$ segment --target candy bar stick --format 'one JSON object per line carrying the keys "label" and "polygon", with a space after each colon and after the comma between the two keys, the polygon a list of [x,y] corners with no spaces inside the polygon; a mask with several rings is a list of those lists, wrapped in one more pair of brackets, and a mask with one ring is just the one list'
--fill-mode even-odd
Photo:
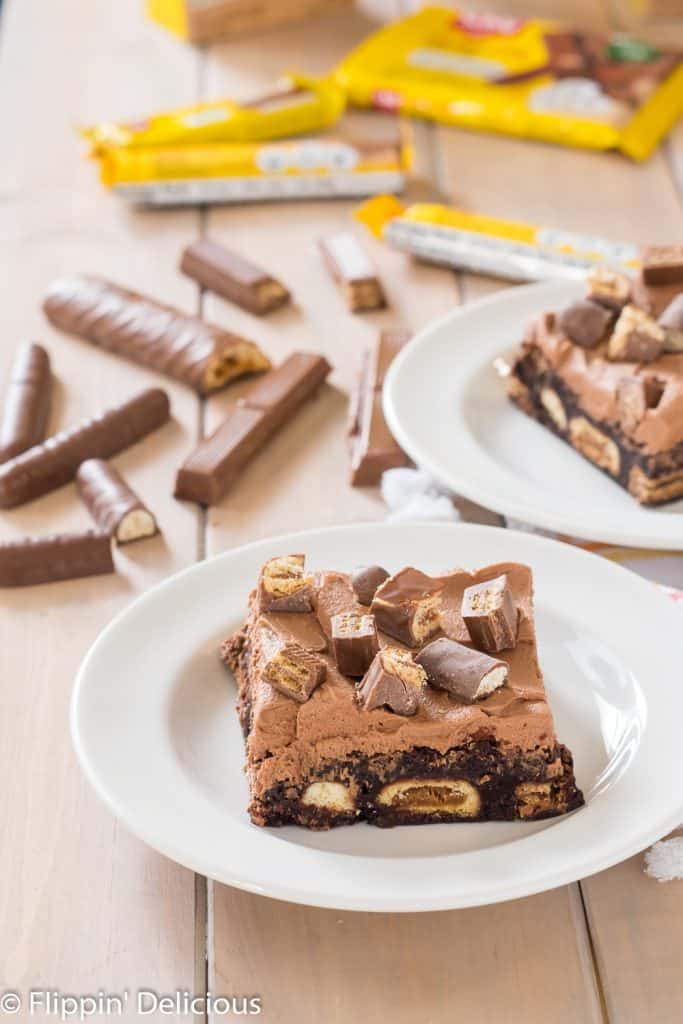
{"label": "candy bar stick", "polygon": [[181,261],[181,271],[204,287],[256,315],[263,315],[287,303],[291,299],[288,290],[276,279],[238,254],[208,239],[202,239],[184,249]]}
{"label": "candy bar stick", "polygon": [[341,232],[319,239],[319,248],[324,261],[333,278],[341,289],[349,309],[354,312],[384,308],[387,303],[381,284],[371,263],[356,237],[350,232]]}
{"label": "candy bar stick", "polygon": [[0,587],[18,587],[114,572],[110,538],[104,534],[90,531],[83,533],[62,534],[43,538],[28,538],[19,541],[0,544]]}
{"label": "candy bar stick", "polygon": [[0,464],[5,462],[36,444],[44,438],[50,407],[51,378],[49,356],[45,349],[37,344],[31,343],[22,347],[15,358],[4,403],[2,419],[0,426]]}
{"label": "candy bar stick", "polygon": [[157,524],[153,516],[127,484],[115,468],[102,459],[89,459],[79,467],[76,478],[79,495],[101,531],[121,544],[151,536],[158,532]]}

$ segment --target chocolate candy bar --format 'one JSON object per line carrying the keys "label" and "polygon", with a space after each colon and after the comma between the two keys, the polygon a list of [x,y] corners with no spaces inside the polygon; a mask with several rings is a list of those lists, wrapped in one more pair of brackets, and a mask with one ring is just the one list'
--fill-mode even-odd
{"label": "chocolate candy bar", "polygon": [[664,245],[662,246],[645,246],[642,251],[641,259],[642,265],[642,277],[646,285],[674,284],[679,282],[683,287],[683,245]]}
{"label": "chocolate candy bar", "polygon": [[611,310],[618,312],[630,301],[631,293],[631,283],[628,277],[609,268],[600,265],[593,268],[588,272],[586,280],[587,288],[587,298]]}
{"label": "chocolate candy bar", "polygon": [[649,315],[633,305],[627,305],[620,315],[608,344],[607,355],[609,359],[617,361],[649,362],[655,360],[663,352],[664,340],[664,331]]}
{"label": "chocolate candy bar", "polygon": [[416,662],[423,667],[432,686],[446,691],[463,702],[468,704],[488,696],[506,682],[509,668],[505,662],[497,660],[482,652],[474,650],[445,637],[430,642],[415,657]]}
{"label": "chocolate candy bar", "polygon": [[380,630],[410,647],[416,647],[426,642],[440,627],[440,614],[442,585],[415,568],[405,568],[385,581],[376,592],[371,605],[371,611]]}
{"label": "chocolate candy bar", "polygon": [[389,578],[389,573],[383,568],[377,565],[356,567],[351,574],[350,579],[352,587],[359,602],[363,605],[369,606],[374,598],[375,593],[378,588],[385,580]]}
{"label": "chocolate candy bar", "polygon": [[461,614],[467,627],[473,644],[477,647],[493,654],[514,647],[517,641],[518,611],[505,574],[493,579],[467,587],[462,595]]}
{"label": "chocolate candy bar", "polygon": [[357,693],[360,702],[368,711],[385,705],[398,714],[411,717],[417,710],[420,696],[427,684],[427,675],[422,666],[416,664],[409,652],[397,647],[389,646],[379,652],[359,685]]}
{"label": "chocolate candy bar", "polygon": [[202,395],[218,390],[235,378],[269,369],[270,362],[255,343],[152,299],[97,277],[77,276],[58,280],[50,286],[43,305],[44,312],[52,324],[115,354],[164,374],[192,388]]}
{"label": "chocolate candy bar", "polygon": [[81,533],[63,534],[42,538],[28,538],[19,541],[0,543],[0,587],[18,587],[114,572],[110,539],[107,535],[92,531]]}
{"label": "chocolate candy bar", "polygon": [[658,323],[664,333],[664,350],[668,352],[683,352],[683,292],[673,299],[658,319]]}
{"label": "chocolate candy bar", "polygon": [[331,367],[324,357],[305,352],[295,352],[282,364],[261,379],[246,397],[238,402],[226,419],[212,435],[202,441],[181,466],[176,477],[175,497],[209,505],[219,502],[253,456],[296,412],[303,402],[314,394],[330,372]]}
{"label": "chocolate candy bar", "polygon": [[283,556],[276,556],[264,564],[259,581],[259,607],[261,611],[296,612],[311,612],[313,608],[313,594],[312,577],[304,573],[305,557],[302,553]]}
{"label": "chocolate candy bar", "polygon": [[185,248],[180,267],[181,271],[204,287],[256,315],[263,315],[289,302],[290,294],[284,286],[269,274],[234,252],[208,239],[203,239]]}
{"label": "chocolate candy bar", "polygon": [[342,674],[352,677],[362,677],[368,669],[379,649],[375,620],[372,615],[343,612],[331,617],[331,632],[332,648],[337,667]]}
{"label": "chocolate candy bar", "polygon": [[387,304],[381,284],[371,263],[356,237],[351,232],[343,231],[319,239],[319,248],[324,261],[333,278],[341,290],[349,310],[354,312],[384,308]]}
{"label": "chocolate candy bar", "polygon": [[379,483],[382,473],[387,469],[413,465],[411,461],[398,445],[387,427],[382,408],[382,390],[386,374],[392,361],[411,336],[409,331],[401,329],[381,331],[369,349],[365,352],[356,386],[352,393],[349,414],[348,436],[351,459],[350,481],[353,486],[369,486]]}
{"label": "chocolate candy bar", "polygon": [[590,299],[575,301],[558,315],[558,325],[561,331],[573,342],[585,348],[592,348],[605,338],[615,319],[614,313],[604,306],[590,300]]}
{"label": "chocolate candy bar", "polygon": [[623,429],[630,433],[634,431],[643,419],[648,409],[655,409],[662,398],[665,388],[664,382],[654,376],[628,376],[620,380],[617,385],[616,394],[617,407],[620,423]]}
{"label": "chocolate candy bar", "polygon": [[88,459],[80,466],[76,475],[76,482],[79,495],[101,531],[109,536],[113,536],[120,545],[154,535],[159,530],[153,516],[127,484],[115,468],[102,459]]}
{"label": "chocolate candy bar", "polygon": [[0,466],[0,508],[12,508],[39,497],[73,480],[81,463],[90,458],[108,458],[129,447],[166,423],[171,415],[168,397],[162,389],[152,388],[143,391],[131,399],[74,427],[64,430]]}
{"label": "chocolate candy bar", "polygon": [[0,428],[0,464],[5,462],[44,439],[50,408],[51,386],[50,363],[48,353],[41,345],[30,343],[21,348],[17,354],[11,371]]}
{"label": "chocolate candy bar", "polygon": [[327,665],[323,659],[294,642],[285,642],[273,632],[264,646],[265,660],[262,671],[263,678],[278,691],[301,703],[307,701],[316,687],[326,679]]}

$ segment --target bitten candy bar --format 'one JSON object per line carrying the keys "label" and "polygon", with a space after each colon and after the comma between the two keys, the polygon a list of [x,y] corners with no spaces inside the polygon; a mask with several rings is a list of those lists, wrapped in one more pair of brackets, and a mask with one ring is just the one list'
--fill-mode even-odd
{"label": "bitten candy bar", "polygon": [[375,618],[371,615],[361,615],[351,612],[343,612],[331,617],[332,648],[337,667],[342,674],[352,677],[362,677],[368,669],[379,649]]}
{"label": "bitten candy bar", "polygon": [[445,690],[465,703],[471,703],[487,696],[506,683],[509,667],[502,661],[495,659],[484,653],[474,650],[447,638],[443,637],[429,643],[416,656],[415,661],[425,669],[430,684],[436,688]]}
{"label": "bitten candy bar", "polygon": [[674,284],[680,282],[683,287],[683,245],[666,245],[664,246],[645,246],[642,251],[642,278],[647,285]]}
{"label": "bitten candy bar", "polygon": [[615,318],[614,313],[602,305],[589,299],[575,301],[558,315],[558,324],[561,330],[575,343],[585,348],[592,348],[605,338]]}
{"label": "bitten candy bar", "polygon": [[283,556],[276,556],[265,563],[259,581],[259,606],[261,611],[296,612],[311,612],[313,608],[313,592],[312,577],[304,573],[305,557],[302,553]]}
{"label": "bitten candy bar", "polygon": [[87,459],[78,469],[76,480],[79,495],[101,531],[109,536],[113,536],[120,545],[151,536],[158,532],[157,524],[153,516],[127,484],[115,468],[102,459]]}
{"label": "bitten candy bar", "polygon": [[353,312],[379,309],[385,307],[387,303],[382,287],[375,270],[357,238],[351,232],[346,231],[326,236],[319,240],[319,248],[326,266],[343,293],[348,308]]}
{"label": "bitten candy bar", "polygon": [[627,276],[600,265],[593,268],[589,271],[586,278],[587,290],[587,298],[602,305],[608,309],[618,312],[630,301],[631,293],[631,282]]}
{"label": "bitten candy bar", "polygon": [[409,652],[397,647],[388,646],[378,653],[358,687],[358,697],[360,702],[368,711],[385,705],[398,714],[411,717],[417,711],[420,694],[424,691],[427,683],[427,675],[422,666],[416,664]]}
{"label": "bitten candy bar", "polygon": [[14,361],[5,398],[0,430],[0,464],[25,451],[44,438],[50,409],[51,386],[50,363],[48,353],[41,345],[30,343],[21,347]]}
{"label": "bitten candy bar", "polygon": [[440,627],[441,585],[425,574],[413,568],[405,568],[385,581],[377,590],[371,605],[371,611],[380,630],[410,647],[416,647],[426,642]]}
{"label": "bitten candy bar", "polygon": [[325,661],[314,653],[306,650],[299,644],[285,641],[273,632],[272,639],[266,644],[267,650],[266,659],[262,670],[264,679],[280,692],[302,703],[308,700],[315,688],[326,679],[327,669]]}
{"label": "bitten candy bar", "polygon": [[461,610],[462,618],[467,626],[473,645],[486,651],[495,653],[515,646],[517,641],[518,611],[506,575],[502,575],[491,580],[476,584],[465,589],[462,600]]}
{"label": "bitten candy bar", "polygon": [[269,369],[270,362],[255,343],[150,298],[97,277],[76,276],[57,280],[49,289],[43,305],[46,316],[57,327],[82,338],[105,350],[164,374],[204,394],[219,390],[235,378]]}
{"label": "bitten candy bar", "polygon": [[27,538],[21,541],[0,543],[0,587],[18,587],[114,572],[110,538],[102,533],[90,531],[82,533],[63,534],[42,538]]}
{"label": "bitten candy bar", "polygon": [[385,580],[389,578],[389,573],[384,569],[378,565],[357,567],[351,574],[350,579],[352,587],[359,602],[363,605],[369,606],[371,603],[378,588]]}
{"label": "bitten candy bar", "polygon": [[683,352],[683,293],[676,296],[659,317],[658,322],[664,333],[664,350],[668,352]]}
{"label": "bitten candy bar", "polygon": [[619,361],[651,362],[661,354],[664,344],[664,331],[651,317],[633,305],[627,305],[620,315],[608,344],[607,355],[610,360]]}
{"label": "bitten candy bar", "polygon": [[39,497],[73,480],[81,463],[90,458],[108,458],[129,447],[166,423],[171,415],[168,397],[162,389],[151,388],[143,391],[131,399],[74,427],[64,430],[0,466],[0,508],[12,508]]}
{"label": "bitten candy bar", "polygon": [[253,456],[298,410],[305,400],[312,396],[329,374],[331,367],[324,357],[310,353],[294,352],[284,363],[264,376],[246,396],[237,403],[224,422],[190,454],[177,472],[175,497],[209,505],[219,502]]}
{"label": "bitten candy bar", "polygon": [[204,287],[256,315],[263,315],[287,303],[290,299],[290,293],[279,281],[238,254],[208,239],[203,239],[190,245],[184,250],[181,261],[181,271]]}

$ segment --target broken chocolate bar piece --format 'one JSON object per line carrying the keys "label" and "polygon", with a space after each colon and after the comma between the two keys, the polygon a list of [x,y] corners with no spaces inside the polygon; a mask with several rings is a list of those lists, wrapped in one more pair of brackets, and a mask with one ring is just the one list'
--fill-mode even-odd
{"label": "broken chocolate bar piece", "polygon": [[389,578],[389,573],[383,568],[377,565],[371,566],[361,566],[354,569],[350,576],[351,584],[358,600],[363,605],[370,605],[378,588],[385,580]]}
{"label": "broken chocolate bar piece", "polygon": [[360,677],[364,676],[379,649],[376,625],[374,616],[365,614],[361,615],[351,612],[343,612],[331,617],[331,632],[332,648],[337,667],[342,674],[352,677]]}
{"label": "broken chocolate bar piece", "polygon": [[651,376],[629,376],[623,378],[618,382],[616,391],[617,409],[622,428],[629,433],[633,432],[643,419],[648,409],[656,409],[663,395],[665,388],[665,383],[657,377]]}
{"label": "broken chocolate bar piece", "polygon": [[30,342],[20,348],[13,363],[0,423],[0,464],[5,462],[43,440],[50,409],[51,385],[50,363],[48,354],[42,346]]}
{"label": "broken chocolate bar piece", "polygon": [[304,573],[305,557],[302,553],[271,558],[263,567],[259,582],[259,606],[262,611],[292,612],[311,612],[313,608],[312,600],[313,596],[312,577]]}
{"label": "broken chocolate bar piece", "polygon": [[378,629],[410,647],[417,647],[424,643],[439,630],[442,585],[418,570],[409,567],[402,570],[385,581],[377,590],[371,605],[371,611],[375,617]]}
{"label": "broken chocolate bar piece", "polygon": [[27,538],[19,541],[0,543],[0,587],[19,587],[84,577],[114,572],[110,539],[106,534],[91,531],[80,533],[65,533],[42,538]]}
{"label": "broken chocolate bar piece", "polygon": [[420,695],[424,690],[427,683],[426,671],[414,661],[410,653],[398,647],[387,646],[377,654],[358,687],[358,697],[361,704],[368,710],[386,706],[396,713],[405,716],[411,716],[417,711]]}
{"label": "broken chocolate bar piece", "polygon": [[683,246],[678,245],[643,246],[641,257],[643,282],[648,285],[674,284],[680,283],[683,288]]}
{"label": "broken chocolate bar piece", "polygon": [[179,310],[100,278],[89,276],[76,276],[57,280],[49,289],[43,305],[44,311],[50,322],[62,330],[76,335],[105,350],[169,376],[204,395],[220,389],[234,379],[269,369],[270,362],[255,343]]}
{"label": "broken chocolate bar piece", "polygon": [[658,323],[664,333],[664,352],[683,352],[683,292],[673,299],[658,319]]}
{"label": "broken chocolate bar piece", "polygon": [[575,301],[560,313],[558,319],[558,324],[563,333],[573,342],[585,348],[592,348],[605,338],[614,321],[614,313],[602,305],[589,299]]}
{"label": "broken chocolate bar piece", "polygon": [[267,650],[263,670],[263,678],[278,691],[302,703],[307,701],[316,687],[325,680],[327,673],[327,666],[324,660],[312,652],[305,649],[299,644],[291,641],[285,641],[273,631],[266,645]]}
{"label": "broken chocolate bar piece", "polygon": [[467,627],[473,644],[480,649],[493,653],[512,648],[517,644],[518,612],[506,575],[502,575],[491,580],[472,585],[464,590],[461,608],[461,615]]}
{"label": "broken chocolate bar piece", "polygon": [[631,282],[627,276],[600,265],[593,268],[589,271],[586,278],[587,292],[586,298],[618,313],[630,300],[631,294]]}
{"label": "broken chocolate bar piece", "polygon": [[157,521],[113,466],[101,459],[88,459],[79,467],[76,477],[78,493],[100,530],[122,544],[152,536],[158,532]]}
{"label": "broken chocolate bar piece", "polygon": [[387,303],[381,284],[371,263],[357,238],[351,232],[343,231],[321,238],[318,244],[324,261],[333,278],[340,288],[350,311],[354,312],[384,308]]}
{"label": "broken chocolate bar piece", "polygon": [[469,704],[486,697],[504,685],[507,679],[508,667],[505,662],[495,659],[480,651],[474,650],[446,637],[442,637],[429,643],[415,657],[416,662],[425,669],[430,685],[446,691],[463,702]]}
{"label": "broken chocolate bar piece", "polygon": [[263,315],[287,303],[291,295],[285,287],[268,273],[236,253],[208,239],[203,239],[188,246],[183,252],[180,270],[204,287],[256,315]]}
{"label": "broken chocolate bar piece", "polygon": [[627,305],[620,315],[608,344],[607,353],[608,358],[615,361],[652,362],[662,353],[664,344],[664,331],[650,316],[633,305]]}

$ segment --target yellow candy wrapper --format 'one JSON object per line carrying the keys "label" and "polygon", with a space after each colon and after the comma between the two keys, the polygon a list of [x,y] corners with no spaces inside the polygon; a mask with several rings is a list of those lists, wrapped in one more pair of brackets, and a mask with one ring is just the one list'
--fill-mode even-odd
{"label": "yellow candy wrapper", "polygon": [[354,215],[375,235],[394,247],[425,261],[516,281],[532,281],[550,279],[582,279],[591,266],[607,263],[615,269],[627,273],[637,270],[639,265],[639,249],[634,245],[472,213],[444,205],[420,203],[405,207],[392,196],[377,196],[362,205]]}
{"label": "yellow candy wrapper", "polygon": [[470,13],[452,8],[427,7],[415,15],[389,25],[367,39],[341,63],[335,74],[352,104],[435,119],[445,123],[597,149],[617,149],[637,160],[646,160],[683,111],[683,54],[620,36],[611,37],[568,31],[552,21]]}
{"label": "yellow candy wrapper", "polygon": [[281,79],[269,94],[241,103],[229,99],[198,104],[154,115],[138,121],[99,124],[84,130],[83,134],[90,142],[95,156],[110,147],[136,148],[140,147],[188,145],[226,142],[255,142],[309,133],[329,127],[341,117],[345,107],[345,92],[331,79],[318,79],[296,74],[289,74]]}

